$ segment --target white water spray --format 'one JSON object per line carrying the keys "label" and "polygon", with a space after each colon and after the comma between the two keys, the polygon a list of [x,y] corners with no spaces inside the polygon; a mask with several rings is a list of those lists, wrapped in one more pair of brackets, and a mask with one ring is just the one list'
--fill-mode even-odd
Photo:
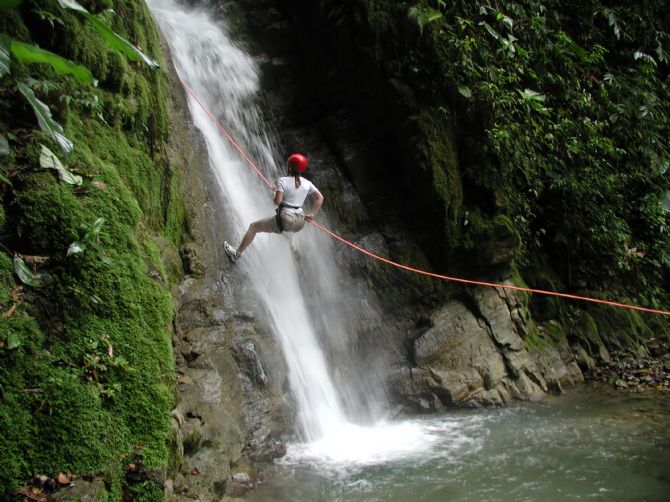
{"label": "white water spray", "polygon": [[[361,459],[384,456],[385,452],[425,449],[430,442],[417,426],[376,424],[373,428],[352,424],[345,414],[316,335],[299,282],[299,269],[290,249],[293,244],[308,270],[320,272],[311,280],[319,296],[331,300],[339,294],[343,299],[330,241],[308,227],[294,237],[292,244],[276,235],[260,234],[236,266],[242,267],[268,315],[272,329],[280,341],[289,370],[290,386],[297,400],[304,439],[312,446],[307,454],[327,458],[341,458],[343,449]],[[169,44],[178,74],[200,100],[220,121],[272,180],[277,178],[285,161],[276,154],[253,100],[259,86],[258,70],[252,58],[230,41],[225,26],[214,22],[206,12],[182,7],[173,0],[148,0],[148,4]],[[270,193],[197,103],[189,97],[190,108],[193,119],[206,141],[211,169],[215,174],[234,234],[227,239],[236,244],[251,221],[272,215],[274,211]],[[318,322],[337,337],[344,337],[351,328],[338,312],[328,315],[323,311]]]}

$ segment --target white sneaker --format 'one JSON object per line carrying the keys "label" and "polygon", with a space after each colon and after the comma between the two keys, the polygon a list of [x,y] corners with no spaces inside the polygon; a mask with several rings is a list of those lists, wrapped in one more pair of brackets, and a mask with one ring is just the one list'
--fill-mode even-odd
{"label": "white sneaker", "polygon": [[224,249],[229,258],[233,263],[237,261],[240,257],[241,256],[234,247],[230,245],[227,241],[224,241]]}

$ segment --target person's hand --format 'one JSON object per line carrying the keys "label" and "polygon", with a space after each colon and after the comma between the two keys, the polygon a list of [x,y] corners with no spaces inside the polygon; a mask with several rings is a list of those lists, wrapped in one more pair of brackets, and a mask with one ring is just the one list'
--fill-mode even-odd
{"label": "person's hand", "polygon": [[307,215],[304,217],[305,221],[310,222],[314,220],[314,216],[311,214],[309,215]]}

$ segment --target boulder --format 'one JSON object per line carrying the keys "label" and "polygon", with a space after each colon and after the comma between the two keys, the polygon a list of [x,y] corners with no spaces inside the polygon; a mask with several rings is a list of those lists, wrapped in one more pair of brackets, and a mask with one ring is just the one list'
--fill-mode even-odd
{"label": "boulder", "polygon": [[[503,292],[490,288],[480,288],[471,293],[477,315],[463,303],[454,299],[433,313],[430,327],[414,341],[414,355],[417,366],[429,374],[431,378],[422,390],[438,397],[443,406],[477,406],[501,405],[512,399],[538,399],[546,392],[547,386],[542,373],[528,351],[518,333],[520,318],[518,302],[509,300]],[[516,316],[511,315],[510,311],[516,311]]]}

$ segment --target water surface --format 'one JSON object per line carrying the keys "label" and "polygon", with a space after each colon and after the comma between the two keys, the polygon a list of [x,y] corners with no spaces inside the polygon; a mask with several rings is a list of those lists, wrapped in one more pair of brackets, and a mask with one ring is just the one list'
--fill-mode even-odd
{"label": "water surface", "polygon": [[[500,409],[454,411],[439,417],[429,417],[387,425],[387,435],[370,427],[368,433],[358,430],[352,442],[344,430],[339,438],[332,438],[330,446],[306,444],[291,444],[288,456],[270,468],[269,479],[249,497],[254,502],[277,500],[323,501],[502,501],[567,500],[670,501],[670,394],[612,394],[608,389],[587,387],[535,403],[522,403]],[[376,451],[367,442],[378,445]]]}

